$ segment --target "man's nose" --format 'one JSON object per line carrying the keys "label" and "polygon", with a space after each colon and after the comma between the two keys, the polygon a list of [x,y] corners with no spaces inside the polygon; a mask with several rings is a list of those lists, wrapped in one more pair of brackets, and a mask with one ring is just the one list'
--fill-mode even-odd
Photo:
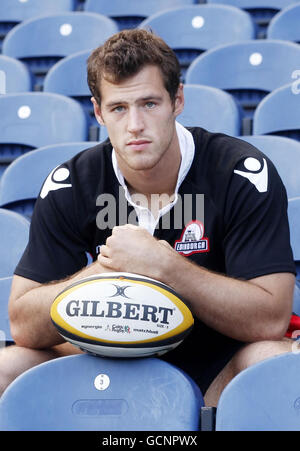
{"label": "man's nose", "polygon": [[138,108],[133,108],[129,110],[128,115],[128,125],[127,125],[129,133],[136,133],[141,132],[144,128],[144,122],[142,113],[140,112]]}

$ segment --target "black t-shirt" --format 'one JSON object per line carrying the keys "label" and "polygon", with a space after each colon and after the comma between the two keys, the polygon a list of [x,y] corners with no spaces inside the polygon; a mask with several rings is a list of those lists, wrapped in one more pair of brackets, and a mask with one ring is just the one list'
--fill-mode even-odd
{"label": "black t-shirt", "polygon": [[[161,218],[154,234],[157,238],[166,240],[183,256],[208,269],[237,278],[247,279],[278,272],[295,272],[289,234],[286,191],[273,164],[265,155],[249,144],[241,140],[221,134],[212,133],[200,128],[190,128],[195,144],[195,155],[189,171],[178,189],[179,200],[166,217]],[[43,186],[32,216],[29,243],[15,271],[19,275],[43,283],[64,278],[75,273],[86,265],[89,255],[95,261],[100,247],[111,233],[111,226],[132,222],[136,218],[134,208],[126,203],[123,193],[112,166],[112,145],[107,141],[84,151],[51,172]],[[208,384],[205,374],[206,368],[214,366],[216,374],[241,344],[213,330],[196,318],[193,331],[177,349],[166,354],[165,358],[184,369],[194,377],[204,392]]]}

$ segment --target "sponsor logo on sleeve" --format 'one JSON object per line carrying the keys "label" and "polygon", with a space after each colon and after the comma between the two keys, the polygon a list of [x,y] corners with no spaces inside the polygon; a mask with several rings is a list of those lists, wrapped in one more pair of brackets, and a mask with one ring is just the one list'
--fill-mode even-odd
{"label": "sponsor logo on sleeve", "polygon": [[235,170],[234,169],[234,173],[239,175],[249,180],[256,188],[260,193],[267,192],[268,186],[268,169],[266,160],[263,157],[263,166],[258,159],[251,157],[247,157],[244,162],[244,166],[247,171]]}
{"label": "sponsor logo on sleeve", "polygon": [[68,168],[64,167],[55,167],[48,176],[41,190],[40,196],[43,200],[48,195],[50,191],[53,191],[58,190],[64,188],[68,188],[72,186],[70,183],[61,183],[67,180],[70,174]]}

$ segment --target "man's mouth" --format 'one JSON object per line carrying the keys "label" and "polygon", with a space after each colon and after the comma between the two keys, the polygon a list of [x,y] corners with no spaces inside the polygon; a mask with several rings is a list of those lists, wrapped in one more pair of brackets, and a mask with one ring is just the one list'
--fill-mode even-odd
{"label": "man's mouth", "polygon": [[127,143],[127,145],[136,150],[143,150],[149,143],[150,145],[150,141],[145,139],[139,139],[135,140],[132,140]]}

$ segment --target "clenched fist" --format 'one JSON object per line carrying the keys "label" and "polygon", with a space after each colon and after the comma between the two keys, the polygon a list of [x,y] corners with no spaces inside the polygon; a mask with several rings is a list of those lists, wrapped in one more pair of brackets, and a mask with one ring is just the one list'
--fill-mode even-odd
{"label": "clenched fist", "polygon": [[169,258],[178,255],[166,241],[160,241],[153,237],[149,232],[142,228],[131,224],[121,226],[117,226],[113,228],[111,236],[106,240],[106,244],[101,246],[101,251],[98,260],[101,265],[112,271],[121,271],[139,274],[157,279],[162,281],[164,270],[166,272]]}

